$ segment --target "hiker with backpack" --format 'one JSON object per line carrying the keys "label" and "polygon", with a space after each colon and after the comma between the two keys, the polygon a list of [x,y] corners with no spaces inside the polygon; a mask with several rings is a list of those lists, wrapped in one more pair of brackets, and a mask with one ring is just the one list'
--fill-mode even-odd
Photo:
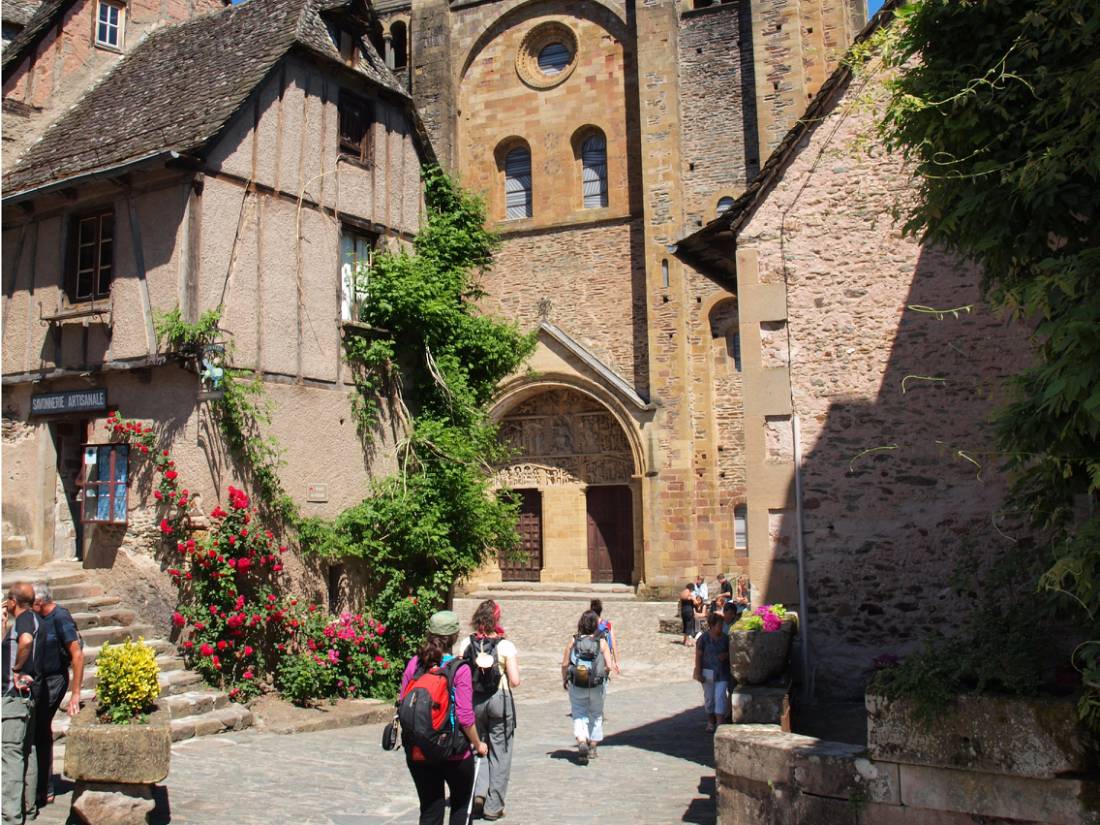
{"label": "hiker with backpack", "polygon": [[407,764],[420,800],[419,825],[444,825],[445,787],[449,789],[451,809],[448,825],[467,825],[473,788],[477,771],[473,754],[484,758],[489,748],[479,737],[474,713],[471,669],[464,659],[449,655],[459,633],[459,619],[453,611],[440,611],[430,617],[425,641],[405,668],[399,692],[398,715]]}
{"label": "hiker with backpack", "polygon": [[589,758],[596,758],[598,745],[603,739],[604,683],[607,677],[609,662],[615,673],[619,672],[606,641],[598,635],[599,617],[594,611],[589,610],[582,614],[578,624],[577,633],[563,651],[562,668],[563,687],[569,691],[574,734],[577,744],[580,764],[588,764]]}
{"label": "hiker with backpack", "polygon": [[489,755],[476,781],[474,791],[474,813],[486,820],[496,820],[504,817],[504,799],[508,785],[512,756],[512,741],[516,724],[515,702],[511,690],[521,685],[515,645],[506,638],[500,623],[501,608],[494,600],[485,600],[475,611],[471,624],[474,632],[460,643],[459,654],[471,668],[474,706],[479,736],[489,742]]}
{"label": "hiker with backpack", "polygon": [[729,656],[729,642],[727,634],[723,630],[723,617],[713,612],[707,619],[707,630],[700,637],[696,645],[696,654],[693,678],[703,685],[705,711],[708,715],[707,732],[713,732],[718,724],[725,719],[729,706],[729,683],[730,679]]}

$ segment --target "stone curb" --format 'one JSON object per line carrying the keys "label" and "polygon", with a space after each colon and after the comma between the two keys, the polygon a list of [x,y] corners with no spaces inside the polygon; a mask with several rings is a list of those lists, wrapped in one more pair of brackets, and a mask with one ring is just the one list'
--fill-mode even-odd
{"label": "stone curb", "polygon": [[[325,705],[315,708],[295,708],[289,712],[291,719],[282,718],[270,721],[264,718],[263,707],[253,708],[254,726],[260,732],[285,735],[341,729],[390,721],[393,715],[393,704],[384,700],[361,700],[342,700],[333,705]],[[279,716],[289,715],[285,710]]]}

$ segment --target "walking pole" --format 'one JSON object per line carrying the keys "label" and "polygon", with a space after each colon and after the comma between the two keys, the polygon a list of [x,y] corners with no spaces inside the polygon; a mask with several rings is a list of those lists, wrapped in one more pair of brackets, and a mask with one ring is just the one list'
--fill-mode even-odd
{"label": "walking pole", "polygon": [[466,824],[470,825],[472,818],[472,812],[477,781],[478,774],[482,758],[475,754],[475,768],[473,784],[471,788],[467,811],[467,817]]}

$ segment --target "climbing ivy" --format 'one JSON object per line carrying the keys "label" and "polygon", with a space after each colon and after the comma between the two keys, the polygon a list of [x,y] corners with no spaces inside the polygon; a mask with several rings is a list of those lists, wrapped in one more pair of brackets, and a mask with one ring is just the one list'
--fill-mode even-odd
{"label": "climbing ivy", "polygon": [[359,320],[374,332],[346,339],[345,354],[356,373],[356,405],[361,433],[370,433],[386,403],[407,430],[398,448],[398,472],[373,484],[368,497],[330,522],[307,520],[299,526],[303,551],[327,557],[354,557],[368,562],[373,613],[403,626],[410,643],[421,635],[425,616],[440,605],[457,579],[477,569],[491,549],[509,550],[518,543],[515,525],[517,504],[509,494],[496,495],[491,486],[491,466],[507,455],[486,410],[501,380],[519,368],[534,349],[535,337],[478,310],[478,277],[489,268],[499,241],[487,228],[483,202],[463,190],[437,167],[424,169],[426,220],[411,248],[376,255],[362,285],[369,296]]}
{"label": "climbing ivy", "polygon": [[[999,446],[1015,473],[1014,506],[1048,537],[1041,586],[1061,597],[1061,607],[1074,613],[1081,637],[1100,640],[1100,392],[1100,59],[1100,6],[1093,0],[922,0],[899,9],[896,48],[886,52],[887,63],[897,70],[881,130],[886,146],[914,164],[917,188],[905,229],[912,235],[954,251],[982,266],[984,291],[990,302],[1028,323],[1033,330],[1034,361],[1019,370],[1016,398],[998,415]],[[1079,710],[1086,722],[1100,730],[1100,641],[1085,642],[1073,657],[1087,688]]]}

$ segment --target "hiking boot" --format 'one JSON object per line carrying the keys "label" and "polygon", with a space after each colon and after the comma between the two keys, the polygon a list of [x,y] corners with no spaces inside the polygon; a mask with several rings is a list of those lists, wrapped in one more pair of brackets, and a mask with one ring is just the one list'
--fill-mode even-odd
{"label": "hiking boot", "polygon": [[475,818],[482,816],[486,798],[482,796],[475,796],[473,802],[472,813],[472,817]]}
{"label": "hiking boot", "polygon": [[505,811],[503,808],[497,813],[493,814],[483,813],[481,817],[483,820],[493,821],[505,818]]}
{"label": "hiking boot", "polygon": [[589,745],[585,742],[580,742],[578,745],[579,762],[583,765],[587,765],[589,761]]}

